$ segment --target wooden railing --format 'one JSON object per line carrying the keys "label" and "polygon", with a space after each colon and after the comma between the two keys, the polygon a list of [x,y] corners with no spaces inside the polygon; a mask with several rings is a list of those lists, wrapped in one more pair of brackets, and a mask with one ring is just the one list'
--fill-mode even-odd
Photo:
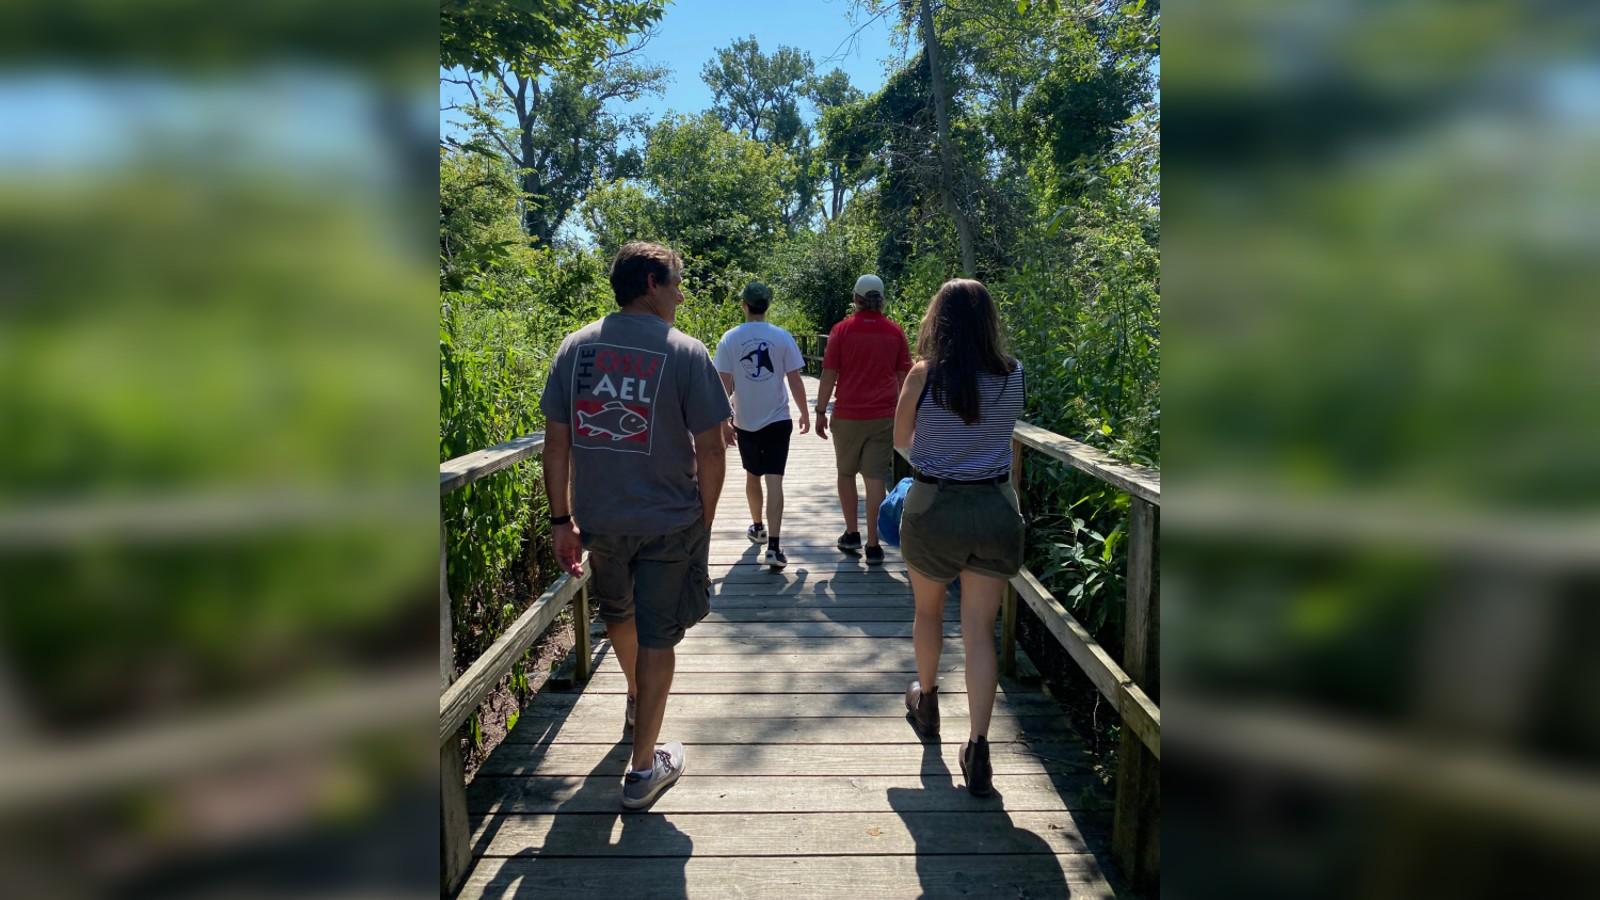
{"label": "wooden railing", "polygon": [[[1013,432],[1011,483],[1021,500],[1025,450],[1031,450],[1075,468],[1130,495],[1126,612],[1121,666],[1026,567],[1010,583],[1001,611],[1001,669],[1014,676],[1018,598],[1023,599],[1102,695],[1117,709],[1123,725],[1119,748],[1113,847],[1118,863],[1137,886],[1155,885],[1159,873],[1160,710],[1151,695],[1159,695],[1159,609],[1151,600],[1155,538],[1160,505],[1160,471],[1121,463],[1093,447],[1020,421]],[[894,479],[910,474],[909,461],[896,453]]]}
{"label": "wooden railing", "polygon": [[[578,681],[587,680],[590,654],[588,582],[591,574],[586,561],[581,577],[561,574],[487,650],[456,677],[453,653],[451,602],[448,592],[446,534],[441,516],[440,539],[440,640],[439,651],[440,689],[438,735],[440,750],[441,806],[441,892],[446,895],[453,894],[467,874],[471,858],[463,760],[455,732],[570,603],[574,606],[576,644],[572,652]],[[544,439],[538,432],[440,464],[440,492],[442,496],[530,458],[542,451]]]}

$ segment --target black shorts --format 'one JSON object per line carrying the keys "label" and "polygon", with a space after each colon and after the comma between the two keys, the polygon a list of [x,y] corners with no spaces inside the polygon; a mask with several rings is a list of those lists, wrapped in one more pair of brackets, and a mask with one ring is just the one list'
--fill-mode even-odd
{"label": "black shorts", "polygon": [[751,431],[735,428],[742,465],[747,472],[758,475],[783,475],[785,471],[793,425],[793,421],[786,419],[766,426],[755,431]]}

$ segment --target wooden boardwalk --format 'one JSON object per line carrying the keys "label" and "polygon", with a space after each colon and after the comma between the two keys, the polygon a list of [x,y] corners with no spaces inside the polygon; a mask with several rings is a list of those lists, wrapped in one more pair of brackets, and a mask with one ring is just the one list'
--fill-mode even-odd
{"label": "wooden boardwalk", "polygon": [[893,547],[884,566],[872,568],[832,547],[842,525],[836,504],[831,444],[797,433],[792,445],[782,537],[790,568],[776,575],[757,562],[761,549],[747,542],[743,474],[733,450],[711,549],[712,613],[682,641],[662,738],[686,744],[686,773],[647,813],[622,813],[619,784],[631,749],[623,730],[625,681],[604,640],[597,642],[595,674],[581,692],[543,692],[479,771],[467,792],[473,861],[461,896],[756,897],[1126,897],[1108,881],[1110,810],[1088,769],[1090,761],[1057,704],[1037,690],[1003,680],[990,732],[997,795],[979,800],[966,791],[956,758],[967,733],[961,647],[953,598],[947,609],[941,683],[943,744],[921,744],[905,718],[902,693],[915,672],[911,642],[912,602],[904,564]]}

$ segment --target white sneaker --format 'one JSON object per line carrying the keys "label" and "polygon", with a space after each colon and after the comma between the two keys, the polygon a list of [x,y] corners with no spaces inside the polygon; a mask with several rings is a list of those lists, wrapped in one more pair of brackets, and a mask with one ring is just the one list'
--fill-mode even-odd
{"label": "white sneaker", "polygon": [[774,571],[778,571],[784,569],[787,565],[787,561],[786,557],[781,550],[770,548],[765,551],[764,562]]}
{"label": "white sneaker", "polygon": [[753,524],[747,528],[747,538],[753,543],[764,543],[768,538],[768,533],[764,525],[758,524]]}
{"label": "white sneaker", "polygon": [[628,809],[642,809],[652,804],[662,792],[675,783],[685,769],[685,751],[681,742],[671,742],[657,747],[653,755],[653,767],[649,777],[643,777],[630,770],[625,777],[622,790],[622,806]]}

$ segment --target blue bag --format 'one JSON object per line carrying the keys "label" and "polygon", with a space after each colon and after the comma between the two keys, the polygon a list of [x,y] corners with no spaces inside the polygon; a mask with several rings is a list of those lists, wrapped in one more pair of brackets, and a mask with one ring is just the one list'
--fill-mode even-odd
{"label": "blue bag", "polygon": [[878,530],[881,540],[893,546],[899,547],[899,529],[902,512],[906,496],[913,482],[913,478],[907,477],[900,480],[886,496],[878,512]]}

